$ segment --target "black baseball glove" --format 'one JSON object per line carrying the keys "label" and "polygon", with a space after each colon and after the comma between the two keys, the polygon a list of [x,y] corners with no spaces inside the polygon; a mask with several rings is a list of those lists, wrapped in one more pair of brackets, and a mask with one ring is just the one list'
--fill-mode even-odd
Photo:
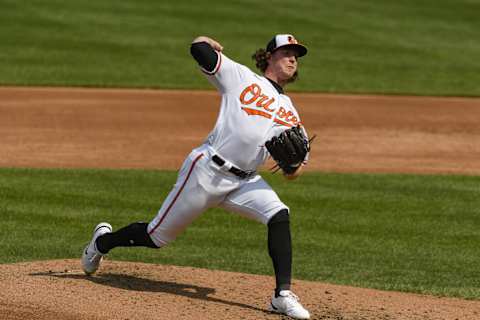
{"label": "black baseball glove", "polygon": [[275,136],[265,143],[265,145],[270,154],[277,164],[279,168],[281,168],[285,174],[293,174],[304,161],[310,149],[310,143],[313,139],[313,138],[309,141],[305,135],[303,130],[300,125],[288,129],[283,132],[279,136]]}

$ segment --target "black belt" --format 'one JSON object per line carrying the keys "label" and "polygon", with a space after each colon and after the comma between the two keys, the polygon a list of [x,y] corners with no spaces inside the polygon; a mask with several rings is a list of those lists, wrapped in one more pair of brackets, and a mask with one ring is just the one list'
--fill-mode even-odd
{"label": "black belt", "polygon": [[[232,173],[242,179],[246,179],[254,175],[255,173],[255,171],[245,171],[240,169],[233,166],[228,170],[228,171]],[[226,161],[217,155],[213,155],[211,160],[221,167],[222,166],[224,165]]]}

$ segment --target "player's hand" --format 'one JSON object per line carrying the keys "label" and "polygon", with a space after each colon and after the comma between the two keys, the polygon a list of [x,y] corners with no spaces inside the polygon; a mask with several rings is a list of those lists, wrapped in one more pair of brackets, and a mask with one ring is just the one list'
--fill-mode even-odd
{"label": "player's hand", "polygon": [[283,172],[284,177],[288,180],[293,180],[297,178],[301,175],[303,168],[302,170],[303,166],[304,165],[300,165],[294,172],[290,174],[284,173]]}
{"label": "player's hand", "polygon": [[210,38],[209,39],[208,37],[209,41],[207,41],[212,47],[213,49],[221,52],[222,50],[223,52],[223,46],[218,42],[217,41]]}
{"label": "player's hand", "polygon": [[215,50],[219,51],[223,51],[223,47],[220,43],[213,39],[205,36],[200,36],[196,38],[195,38],[192,43],[202,42],[206,42]]}

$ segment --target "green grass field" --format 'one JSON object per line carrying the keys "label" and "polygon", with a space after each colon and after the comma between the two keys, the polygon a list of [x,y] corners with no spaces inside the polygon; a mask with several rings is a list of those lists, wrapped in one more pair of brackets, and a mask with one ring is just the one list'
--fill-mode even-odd
{"label": "green grass field", "polygon": [[[384,289],[417,292],[480,299],[480,280],[478,276],[480,231],[480,177],[308,173],[295,182],[288,182],[278,175],[263,174],[292,210],[292,235],[294,243],[294,278]],[[89,241],[93,227],[104,219],[117,228],[135,221],[149,221],[155,214],[176,178],[175,172],[128,170],[88,170],[0,169],[0,207],[1,217],[0,240],[0,263],[61,258],[79,258],[84,245]],[[221,210],[210,210],[200,217],[172,244],[160,250],[137,248],[121,248],[110,252],[111,259],[193,266],[262,274],[273,274],[266,246],[266,227]]]}
{"label": "green grass field", "polygon": [[250,56],[255,49],[263,47],[274,33],[293,33],[310,48],[310,54],[301,61],[300,81],[292,86],[290,90],[307,91],[436,95],[480,96],[480,43],[478,39],[480,2],[468,0],[410,0],[398,1],[364,0],[325,1],[305,0],[295,2],[284,0],[262,2],[247,0],[234,2],[218,0],[192,2],[184,0],[169,1],[135,0],[116,1],[112,0],[86,1],[33,0],[29,1],[3,0],[0,14],[0,85],[35,85],[182,88],[211,88],[199,73],[189,53],[189,44],[196,35],[210,35],[224,44],[226,54],[238,61],[253,68]]}
{"label": "green grass field", "polygon": [[[117,1],[3,0],[0,12],[0,85],[18,85],[203,89],[211,87],[197,69],[189,53],[189,43],[197,35],[209,35],[223,43],[228,56],[252,68],[251,53],[264,45],[275,33],[292,33],[310,49],[309,54],[300,63],[300,80],[288,89],[296,91],[433,95],[480,96],[480,43],[478,39],[480,2],[471,0],[337,1],[219,1],[171,1],[133,0]],[[265,175],[292,210],[295,278],[383,289],[480,299],[479,256],[480,232],[480,177],[309,173],[291,184],[278,176]],[[138,220],[150,221],[175,180],[175,172],[128,170],[49,170],[0,168],[0,263],[63,258],[78,258],[96,223],[107,220],[117,228]],[[203,215],[173,244],[160,250],[136,249],[117,249],[110,255],[112,259],[192,266],[261,274],[273,274],[267,251],[265,226],[219,210],[210,210]]]}

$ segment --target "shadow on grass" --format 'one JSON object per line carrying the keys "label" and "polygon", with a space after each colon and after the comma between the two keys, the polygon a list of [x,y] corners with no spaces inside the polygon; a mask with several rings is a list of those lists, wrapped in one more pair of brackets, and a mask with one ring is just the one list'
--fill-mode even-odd
{"label": "shadow on grass", "polygon": [[112,273],[103,273],[93,276],[89,276],[78,274],[71,274],[59,272],[40,272],[36,273],[31,273],[30,276],[45,276],[68,279],[85,280],[98,284],[126,290],[149,292],[156,292],[167,293],[190,298],[202,300],[209,302],[221,303],[226,305],[244,308],[271,314],[268,310],[245,304],[209,296],[211,294],[215,293],[215,289],[188,284],[164,281],[159,281],[127,275]]}

